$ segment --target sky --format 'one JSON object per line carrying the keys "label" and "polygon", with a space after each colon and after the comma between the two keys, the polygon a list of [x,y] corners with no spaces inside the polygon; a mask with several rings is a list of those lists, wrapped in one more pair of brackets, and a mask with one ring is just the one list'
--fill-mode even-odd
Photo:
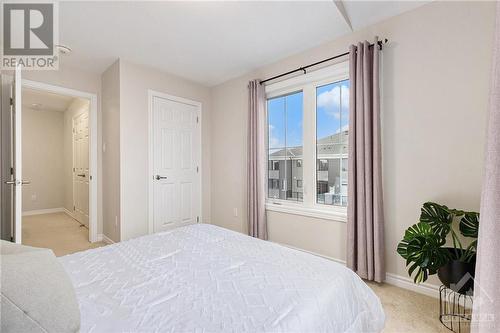
{"label": "sky", "polygon": [[[268,100],[269,147],[272,153],[278,148],[302,146],[303,138],[303,96],[302,92],[298,92],[292,94],[275,98]],[[347,80],[318,87],[316,91],[316,100],[317,108],[316,112],[317,124],[316,130],[318,139],[337,133],[348,128],[349,96],[349,81]]]}

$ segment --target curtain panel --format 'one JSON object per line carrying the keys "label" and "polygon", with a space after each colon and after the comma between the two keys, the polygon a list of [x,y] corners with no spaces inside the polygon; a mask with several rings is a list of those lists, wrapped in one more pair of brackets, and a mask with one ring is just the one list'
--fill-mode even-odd
{"label": "curtain panel", "polygon": [[485,167],[481,201],[477,256],[475,276],[472,333],[500,332],[500,244],[498,238],[500,234],[500,3],[498,3],[496,13],[496,24],[491,79],[489,117],[485,155]]}
{"label": "curtain panel", "polygon": [[266,195],[265,182],[267,161],[266,154],[266,145],[265,141],[266,133],[265,129],[266,119],[266,102],[264,86],[260,84],[259,80],[249,81],[248,87],[249,92],[248,141],[248,148],[247,185],[248,190],[247,207],[247,212],[248,234],[253,237],[267,240],[268,236],[265,206]]}
{"label": "curtain panel", "polygon": [[382,181],[381,158],[380,107],[379,64],[379,50],[376,37],[373,48],[368,41],[350,46],[349,53],[350,70],[349,68],[350,90],[349,133],[348,204],[347,239],[347,266],[357,273],[361,278],[381,282],[385,280],[384,245],[384,223]]}

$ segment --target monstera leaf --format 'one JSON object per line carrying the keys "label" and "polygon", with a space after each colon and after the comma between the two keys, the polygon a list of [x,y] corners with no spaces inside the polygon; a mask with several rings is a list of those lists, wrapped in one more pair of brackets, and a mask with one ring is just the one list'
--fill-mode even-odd
{"label": "monstera leaf", "polygon": [[441,235],[436,233],[432,226],[428,223],[420,222],[408,228],[405,233],[403,240],[398,245],[397,252],[406,260],[406,264],[410,277],[415,271],[414,280],[415,283],[420,283],[426,281],[429,275],[435,274],[439,268],[448,262],[449,258],[449,252],[443,247],[445,240]]}
{"label": "monstera leaf", "polygon": [[431,202],[426,202],[421,209],[420,222],[427,223],[432,229],[436,234],[440,235],[441,238],[445,238],[450,231],[454,216],[459,214],[462,212],[451,210],[446,206]]}
{"label": "monstera leaf", "polygon": [[459,229],[462,235],[466,237],[478,238],[479,220],[479,213],[473,212],[467,212],[461,219],[459,225]]}
{"label": "monstera leaf", "polygon": [[[443,266],[452,260],[456,260],[467,263],[474,262],[476,257],[478,231],[479,223],[479,213],[461,211],[463,210],[451,209],[446,206],[431,202],[426,202],[421,209],[420,222],[408,228],[405,232],[404,238],[398,245],[397,252],[405,259],[409,275],[414,277],[414,281],[418,283],[426,281],[429,275],[435,274],[439,268]],[[459,225],[460,233],[464,236],[474,238],[465,250],[458,236],[456,229],[452,228],[452,223],[458,221],[457,217],[461,217]],[[453,242],[453,247],[449,248],[445,248],[446,238],[449,233]]]}

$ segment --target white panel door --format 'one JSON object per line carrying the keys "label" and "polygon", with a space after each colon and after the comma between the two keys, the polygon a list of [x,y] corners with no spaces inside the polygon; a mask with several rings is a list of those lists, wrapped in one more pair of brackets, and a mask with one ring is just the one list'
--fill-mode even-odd
{"label": "white panel door", "polygon": [[153,189],[153,223],[154,233],[183,225],[195,223],[199,220],[201,209],[199,172],[200,150],[200,127],[198,123],[199,111],[198,106],[154,96],[152,101],[153,119]]}
{"label": "white panel door", "polygon": [[87,111],[73,117],[73,191],[74,217],[81,223],[88,226],[89,216],[89,116]]}

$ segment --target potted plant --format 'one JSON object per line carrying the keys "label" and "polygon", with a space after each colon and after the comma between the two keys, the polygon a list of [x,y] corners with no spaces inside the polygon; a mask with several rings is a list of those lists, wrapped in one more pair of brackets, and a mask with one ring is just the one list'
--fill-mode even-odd
{"label": "potted plant", "polygon": [[[426,281],[429,275],[437,274],[443,284],[460,293],[465,293],[473,289],[473,280],[467,278],[464,285],[457,285],[465,275],[469,274],[474,277],[479,220],[479,213],[473,212],[466,212],[461,210],[451,209],[446,206],[431,202],[426,202],[421,209],[420,221],[407,229],[403,238],[397,248],[397,252],[405,259],[409,275],[414,277],[415,284]],[[464,237],[471,239],[470,243],[465,249],[459,238],[458,231]],[[447,238],[450,233],[453,247],[445,247]],[[454,223],[458,223],[458,228],[454,228]]]}

